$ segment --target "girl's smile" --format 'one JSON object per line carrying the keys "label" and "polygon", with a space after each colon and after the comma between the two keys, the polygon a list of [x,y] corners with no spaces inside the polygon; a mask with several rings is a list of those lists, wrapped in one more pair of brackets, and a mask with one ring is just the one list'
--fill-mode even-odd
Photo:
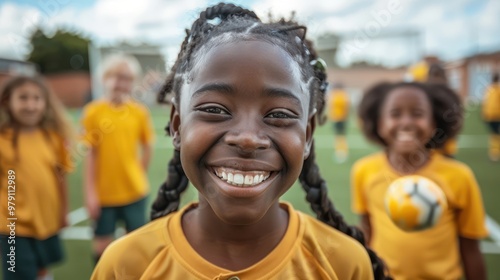
{"label": "girl's smile", "polygon": [[[242,160],[237,158],[225,158],[210,163],[213,170],[213,174],[222,182],[218,182],[218,185],[223,193],[229,196],[240,197],[253,197],[258,196],[267,189],[276,177],[278,169],[267,162]],[[214,178],[216,182],[218,180]]]}

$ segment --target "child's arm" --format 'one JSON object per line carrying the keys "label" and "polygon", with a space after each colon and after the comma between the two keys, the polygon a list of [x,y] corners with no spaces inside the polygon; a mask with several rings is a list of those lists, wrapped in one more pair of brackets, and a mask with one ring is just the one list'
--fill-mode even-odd
{"label": "child's arm", "polygon": [[360,226],[361,224],[361,229],[364,235],[366,244],[369,245],[371,240],[372,229],[370,221],[370,218],[368,214],[365,214],[360,216],[361,217]]}
{"label": "child's arm", "polygon": [[60,222],[61,228],[68,226],[67,214],[69,209],[68,204],[68,191],[67,186],[68,186],[65,172],[61,169],[59,168],[58,167],[56,171],[58,183],[58,188],[61,200],[61,213]]}
{"label": "child's arm", "polygon": [[142,145],[142,159],[141,163],[143,168],[145,172],[147,172],[148,168],[151,158],[152,149],[152,145],[148,143],[146,143]]}
{"label": "child's arm", "polygon": [[463,237],[459,237],[460,252],[465,274],[466,279],[485,280],[487,279],[486,275],[486,271],[483,257],[480,251],[479,246],[479,240],[475,239],[471,239]]}
{"label": "child's arm", "polygon": [[95,220],[99,217],[100,213],[100,207],[95,187],[95,167],[96,155],[97,151],[95,147],[89,147],[89,152],[85,162],[84,169],[84,191],[85,203],[86,207],[91,219]]}

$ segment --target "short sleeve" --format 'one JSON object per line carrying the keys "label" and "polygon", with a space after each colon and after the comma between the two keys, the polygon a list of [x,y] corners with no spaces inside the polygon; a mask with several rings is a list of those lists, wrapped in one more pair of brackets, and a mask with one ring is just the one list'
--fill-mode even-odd
{"label": "short sleeve", "polygon": [[154,127],[152,121],[151,116],[148,109],[144,107],[141,111],[141,116],[142,114],[141,120],[142,122],[140,128],[141,126],[140,135],[140,142],[143,144],[152,144],[154,141],[155,136]]}
{"label": "short sleeve", "polygon": [[364,182],[363,184],[364,177],[361,165],[358,163],[353,166],[351,173],[351,203],[353,212],[360,214],[365,214],[369,211],[367,209],[367,205],[366,196],[364,190]]}
{"label": "short sleeve", "polygon": [[468,169],[464,171],[465,178],[463,187],[460,190],[457,196],[458,214],[458,230],[460,236],[473,239],[480,239],[486,237],[488,234],[486,227],[485,211],[484,208],[480,190],[472,170]]}

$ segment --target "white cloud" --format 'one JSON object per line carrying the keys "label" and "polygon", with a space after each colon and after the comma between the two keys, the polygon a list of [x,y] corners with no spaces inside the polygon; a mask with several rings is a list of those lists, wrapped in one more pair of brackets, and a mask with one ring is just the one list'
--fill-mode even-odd
{"label": "white cloud", "polygon": [[27,6],[20,6],[10,3],[6,3],[0,6],[0,33],[4,39],[0,42],[0,56],[17,59],[22,59],[28,50],[28,38],[34,27],[37,25],[41,18],[41,14],[38,9]]}

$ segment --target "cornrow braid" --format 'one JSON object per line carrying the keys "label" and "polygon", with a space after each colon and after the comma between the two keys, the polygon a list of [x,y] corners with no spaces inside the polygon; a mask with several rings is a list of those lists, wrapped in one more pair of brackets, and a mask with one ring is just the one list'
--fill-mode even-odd
{"label": "cornrow braid", "polygon": [[319,168],[316,162],[316,157],[313,143],[310,156],[305,161],[300,175],[299,180],[306,194],[306,199],[310,204],[312,209],[316,215],[317,219],[337,229],[343,233],[348,235],[355,239],[363,245],[368,253],[372,264],[374,279],[392,279],[386,276],[385,266],[383,262],[370,248],[366,247],[365,239],[363,233],[356,227],[348,225],[341,214],[337,211],[327,194],[328,190],[325,180],[320,175]]}

